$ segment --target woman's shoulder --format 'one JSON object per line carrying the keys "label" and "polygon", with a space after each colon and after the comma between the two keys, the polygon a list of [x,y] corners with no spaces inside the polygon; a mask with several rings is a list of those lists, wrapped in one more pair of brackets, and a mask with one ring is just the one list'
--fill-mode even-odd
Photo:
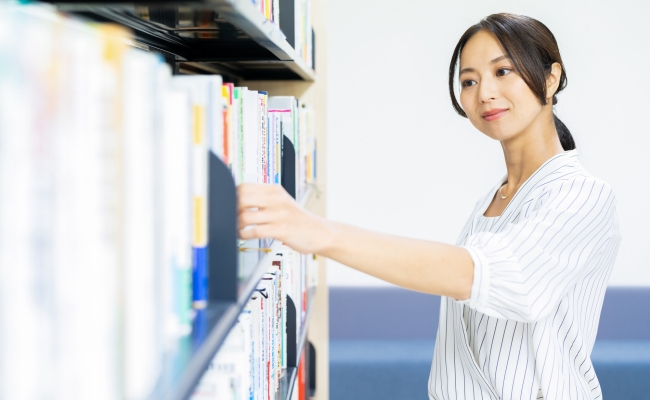
{"label": "woman's shoulder", "polygon": [[594,176],[585,169],[579,161],[576,159],[571,162],[566,164],[544,177],[536,186],[535,195],[539,196],[546,192],[553,191],[566,190],[574,192],[583,190],[590,187],[597,188],[602,188],[608,191],[612,191],[611,187],[606,181]]}
{"label": "woman's shoulder", "polygon": [[523,203],[532,203],[534,209],[539,209],[546,206],[554,208],[562,208],[566,206],[570,208],[578,204],[597,203],[606,202],[615,205],[615,195],[611,186],[605,181],[592,175],[577,161],[562,166],[539,182],[535,189],[530,191]]}

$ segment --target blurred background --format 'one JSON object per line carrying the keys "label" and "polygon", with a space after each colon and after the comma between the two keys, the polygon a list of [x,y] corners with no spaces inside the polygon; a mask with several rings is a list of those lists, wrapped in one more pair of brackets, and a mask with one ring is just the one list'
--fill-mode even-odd
{"label": "blurred background", "polygon": [[[650,309],[650,211],[648,204],[650,129],[646,118],[650,105],[650,81],[644,77],[650,63],[648,14],[650,3],[642,1],[546,1],[414,0],[397,2],[364,0],[329,0],[328,57],[328,217],[373,230],[411,237],[454,243],[475,202],[503,176],[505,168],[499,144],[481,135],[468,120],[456,115],[450,104],[447,85],[449,61],[461,33],[487,15],[500,12],[523,14],[541,20],[556,36],[568,75],[568,86],[560,95],[556,111],[576,140],[581,161],[590,173],[608,182],[615,189],[623,238],[602,314],[594,361],[606,398],[650,398],[650,386],[643,377],[650,377]],[[426,398],[426,385],[437,324],[438,298],[407,292],[328,260],[328,283],[330,287],[331,398]],[[378,385],[381,380],[394,383]]]}

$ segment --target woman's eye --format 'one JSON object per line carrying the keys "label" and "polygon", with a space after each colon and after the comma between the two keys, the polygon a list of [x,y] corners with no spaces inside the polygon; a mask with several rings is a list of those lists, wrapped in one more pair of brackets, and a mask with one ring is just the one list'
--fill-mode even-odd
{"label": "woman's eye", "polygon": [[462,86],[465,87],[469,87],[474,85],[477,83],[473,80],[466,80],[462,81]]}
{"label": "woman's eye", "polygon": [[512,70],[508,68],[499,68],[497,71],[497,76],[504,76],[511,72]]}

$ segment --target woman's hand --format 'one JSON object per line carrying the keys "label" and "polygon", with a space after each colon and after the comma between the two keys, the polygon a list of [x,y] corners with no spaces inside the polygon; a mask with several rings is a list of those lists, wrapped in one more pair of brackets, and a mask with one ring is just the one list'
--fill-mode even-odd
{"label": "woman's hand", "polygon": [[397,285],[413,290],[451,297],[462,301],[470,297],[473,280],[474,263],[468,252],[463,248],[435,242],[405,238],[373,232],[339,223],[328,221],[301,208],[281,186],[264,184],[241,184],[238,189],[239,234],[242,239],[265,238],[275,238],[302,254],[315,253]]}
{"label": "woman's hand", "polygon": [[239,235],[241,239],[268,238],[273,238],[281,241],[295,250],[302,253],[319,253],[326,247],[332,236],[332,232],[327,221],[301,208],[289,194],[279,185],[257,184],[243,184],[238,187],[238,221]]}

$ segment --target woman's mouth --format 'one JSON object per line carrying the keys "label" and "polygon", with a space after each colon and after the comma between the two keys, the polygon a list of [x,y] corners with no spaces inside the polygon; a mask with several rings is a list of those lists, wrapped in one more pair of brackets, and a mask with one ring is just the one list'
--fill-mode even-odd
{"label": "woman's mouth", "polygon": [[505,115],[509,110],[507,109],[493,109],[483,113],[482,116],[486,121],[490,122],[498,119]]}

